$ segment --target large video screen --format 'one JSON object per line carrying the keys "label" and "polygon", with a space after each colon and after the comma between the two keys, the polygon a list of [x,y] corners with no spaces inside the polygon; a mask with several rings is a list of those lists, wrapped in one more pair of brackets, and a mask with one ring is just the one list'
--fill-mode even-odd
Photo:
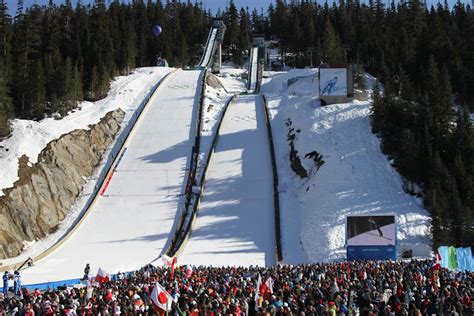
{"label": "large video screen", "polygon": [[372,245],[370,246],[396,245],[396,230],[395,215],[375,215],[373,216],[348,216],[346,225],[347,243],[348,246],[365,246]]}
{"label": "large video screen", "polygon": [[320,96],[347,96],[347,68],[319,68],[320,76]]}

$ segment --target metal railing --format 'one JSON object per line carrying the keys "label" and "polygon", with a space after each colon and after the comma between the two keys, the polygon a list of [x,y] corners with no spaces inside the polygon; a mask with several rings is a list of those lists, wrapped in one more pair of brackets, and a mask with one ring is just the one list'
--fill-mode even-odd
{"label": "metal railing", "polygon": [[280,263],[283,259],[281,240],[281,219],[280,204],[279,193],[278,189],[279,183],[278,172],[276,162],[275,152],[271,122],[266,98],[263,94],[261,95],[262,99],[265,113],[267,130],[269,145],[272,167],[273,182],[274,200],[275,222],[276,248],[277,259]]}

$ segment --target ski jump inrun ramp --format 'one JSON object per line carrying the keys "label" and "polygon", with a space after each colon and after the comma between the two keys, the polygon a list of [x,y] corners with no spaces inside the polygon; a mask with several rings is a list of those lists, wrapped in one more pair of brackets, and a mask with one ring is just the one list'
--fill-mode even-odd
{"label": "ski jump inrun ramp", "polygon": [[249,71],[249,82],[248,87],[249,91],[253,92],[256,91],[257,87],[258,75],[258,47],[252,47],[251,49]]}
{"label": "ski jump inrun ramp", "polygon": [[151,98],[124,145],[123,154],[106,188],[101,190],[104,195],[98,195],[85,219],[72,235],[55,251],[29,268],[22,271],[23,284],[32,284],[80,278],[86,262],[91,265],[91,273],[95,273],[99,267],[111,273],[136,270],[155,259],[165,246],[173,229],[181,205],[190,154],[193,146],[199,105],[199,99],[204,70],[178,71],[166,79]]}

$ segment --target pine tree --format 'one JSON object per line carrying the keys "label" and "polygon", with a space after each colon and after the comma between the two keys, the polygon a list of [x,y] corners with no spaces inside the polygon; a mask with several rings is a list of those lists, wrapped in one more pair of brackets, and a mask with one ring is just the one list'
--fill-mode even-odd
{"label": "pine tree", "polygon": [[240,19],[239,26],[240,32],[239,40],[237,48],[237,52],[238,54],[235,59],[236,62],[241,65],[243,62],[242,57],[242,53],[250,47],[251,43],[251,38],[252,34],[251,29],[251,23],[249,14],[242,8],[240,11]]}
{"label": "pine tree", "polygon": [[11,26],[11,18],[9,14],[7,5],[4,0],[0,0],[0,65],[6,72],[8,75],[8,70],[11,65],[9,60],[10,50]]}
{"label": "pine tree", "polygon": [[4,76],[0,72],[0,138],[2,138],[9,135],[10,131],[8,120],[12,117],[13,113],[11,99],[9,95]]}
{"label": "pine tree", "polygon": [[241,55],[242,53],[239,49],[239,44],[238,46],[240,29],[239,28],[239,15],[237,9],[233,0],[230,0],[229,7],[224,17],[224,20],[227,26],[226,34],[224,40],[224,45],[229,47],[230,51],[232,55],[232,61],[238,64],[242,57]]}
{"label": "pine tree", "polygon": [[329,64],[340,64],[345,62],[344,50],[343,49],[338,36],[335,31],[330,20],[327,18],[326,25],[324,35],[323,45],[324,61]]}
{"label": "pine tree", "polygon": [[385,112],[385,102],[381,94],[379,85],[376,80],[372,96],[373,98],[373,105],[371,111],[372,133],[381,133],[384,122]]}

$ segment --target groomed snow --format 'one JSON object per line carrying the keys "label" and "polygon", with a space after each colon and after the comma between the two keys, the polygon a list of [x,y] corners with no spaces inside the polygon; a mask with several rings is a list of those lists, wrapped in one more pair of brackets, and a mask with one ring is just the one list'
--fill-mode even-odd
{"label": "groomed snow", "polygon": [[210,34],[209,39],[206,45],[205,49],[205,53],[201,62],[199,66],[201,67],[205,67],[209,66],[209,63],[212,57],[212,53],[214,50],[215,43],[218,30],[218,28],[212,28]]}
{"label": "groomed snow", "polygon": [[253,92],[254,91],[256,90],[257,79],[258,69],[258,47],[252,47],[251,52],[250,59],[251,63],[251,67],[250,69],[251,71],[249,75],[250,81],[249,90]]}
{"label": "groomed snow", "polygon": [[[279,180],[284,263],[317,262],[345,259],[345,215],[392,213],[398,217],[398,249],[411,248],[416,257],[430,257],[429,217],[420,200],[403,192],[401,178],[380,149],[380,142],[371,132],[369,115],[372,103],[357,101],[320,107],[317,101],[317,70],[307,69],[279,73],[267,72],[262,88],[270,108]],[[200,90],[198,86],[200,71],[181,71],[173,75],[153,98],[126,147],[126,151],[103,197],[99,198],[92,211],[77,232],[53,254],[22,272],[25,284],[81,277],[84,265],[90,262],[94,274],[99,266],[111,273],[136,269],[157,258],[168,241],[182,203],[183,186],[194,136],[194,124],[198,109],[197,102]],[[259,95],[239,96],[226,115],[216,153],[210,163],[202,204],[189,241],[179,260],[180,264],[224,266],[275,265],[275,236],[271,164],[262,107]],[[238,77],[244,70],[224,67],[220,79],[226,89],[206,88],[201,159],[207,151],[225,102],[234,93],[245,90],[245,82]],[[166,74],[163,68],[137,69],[134,79],[125,79],[121,88],[114,85],[109,97],[115,106],[85,115],[91,119],[84,126],[96,122],[107,112],[121,106],[129,106],[128,116],[146,94],[147,77]],[[289,117],[297,133],[295,147],[311,177],[302,180],[290,170],[286,123]],[[305,154],[314,150],[322,154],[325,163],[317,172],[312,160],[303,158]],[[127,89],[134,89],[135,102],[128,93]],[[293,84],[287,85],[289,79],[296,79]],[[156,83],[150,79],[148,88]]]}
{"label": "groomed snow", "polygon": [[152,98],[126,144],[126,150],[103,196],[99,196],[85,220],[75,233],[56,251],[23,272],[23,282],[27,284],[77,278],[81,276],[82,271],[86,263],[90,263],[92,274],[100,267],[111,273],[137,269],[159,256],[167,241],[177,218],[177,213],[182,203],[182,194],[184,190],[184,181],[189,163],[189,158],[194,141],[195,122],[198,109],[200,89],[199,81],[203,71],[179,71],[170,77]]}
{"label": "groomed snow", "polygon": [[[345,104],[337,104],[320,107],[317,102],[317,70],[294,70],[287,73],[267,73],[268,78],[262,86],[263,93],[268,97],[276,150],[276,156],[280,181],[280,197],[282,209],[282,238],[284,262],[290,263],[340,260],[345,258],[345,219],[347,215],[394,213],[398,222],[398,244],[399,252],[406,248],[412,249],[415,257],[430,257],[429,218],[427,211],[422,208],[419,199],[403,192],[401,177],[391,165],[386,156],[381,152],[379,139],[371,133],[370,116],[371,103],[355,101]],[[310,175],[307,179],[300,179],[290,170],[289,154],[290,148],[287,141],[288,128],[285,124],[290,117],[292,123],[292,128],[301,130],[296,135],[295,147]],[[325,163],[317,172],[312,159],[304,159],[305,154],[315,150],[322,154]],[[285,91],[281,91],[287,80],[293,78],[300,78]]]}
{"label": "groomed snow", "polygon": [[269,149],[263,108],[260,96],[240,96],[230,105],[221,127],[217,148],[211,160],[206,179],[203,197],[190,239],[178,261],[183,264],[222,266],[229,266],[233,265],[244,266],[254,265],[267,266],[276,264],[272,178]]}
{"label": "groomed snow", "polygon": [[88,129],[89,124],[96,124],[108,112],[120,108],[129,114],[134,111],[141,101],[154,85],[173,68],[150,67],[136,69],[132,75],[118,77],[112,82],[110,92],[105,99],[95,102],[81,102],[78,108],[59,120],[48,118],[38,121],[16,119],[12,121],[12,135],[0,142],[0,164],[1,168],[0,181],[0,196],[4,195],[2,189],[11,187],[18,178],[18,158],[25,154],[32,163],[36,163],[39,154],[49,142],[58,138],[62,135],[77,129]]}

